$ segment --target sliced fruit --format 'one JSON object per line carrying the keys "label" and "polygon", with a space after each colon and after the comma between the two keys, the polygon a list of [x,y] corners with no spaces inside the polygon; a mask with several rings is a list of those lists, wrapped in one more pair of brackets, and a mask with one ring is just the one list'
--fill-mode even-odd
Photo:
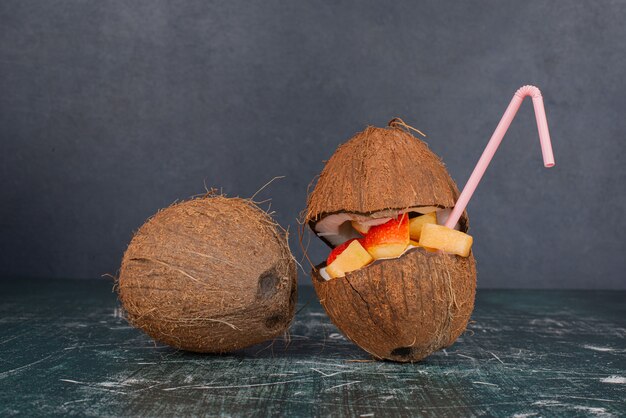
{"label": "sliced fruit", "polygon": [[403,254],[406,249],[407,245],[403,244],[381,244],[381,245],[370,247],[368,251],[375,259],[396,258]]}
{"label": "sliced fruit", "polygon": [[411,246],[422,248],[427,251],[430,252],[435,252],[439,251],[439,250],[432,248],[422,246],[419,242],[412,240],[411,239],[410,244]]}
{"label": "sliced fruit", "polygon": [[430,224],[424,224],[422,228],[419,244],[422,246],[432,248],[459,255],[465,257],[469,256],[473,240],[471,236],[465,233],[448,228],[442,225]]}
{"label": "sliced fruit", "polygon": [[362,240],[363,247],[371,254],[374,259],[387,258],[392,258],[400,256],[406,249],[410,241],[409,230],[409,220],[407,214],[403,214],[397,219],[393,219],[381,225],[373,226],[369,229],[368,233]]}
{"label": "sliced fruit", "polygon": [[428,223],[429,224],[437,224],[437,216],[435,211],[430,213],[426,214],[413,218],[409,220],[410,238],[413,240],[419,241],[423,225]]}
{"label": "sliced fruit", "polygon": [[340,254],[348,247],[350,243],[356,240],[357,239],[351,239],[339,245],[332,250],[329,255],[326,261],[327,265],[331,264],[336,258],[339,254]]}
{"label": "sliced fruit", "polygon": [[367,234],[370,228],[370,225],[366,225],[357,221],[351,221],[352,227],[358,232],[363,235]]}
{"label": "sliced fruit", "polygon": [[327,265],[326,270],[331,279],[342,277],[348,272],[356,270],[365,266],[373,261],[372,256],[366,251],[358,240],[352,240],[344,250],[336,256],[336,258],[331,263]]}

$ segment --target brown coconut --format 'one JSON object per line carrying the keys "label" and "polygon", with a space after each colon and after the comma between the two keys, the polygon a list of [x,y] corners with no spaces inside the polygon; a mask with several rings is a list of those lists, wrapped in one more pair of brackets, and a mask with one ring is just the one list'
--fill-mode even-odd
{"label": "brown coconut", "polygon": [[160,211],[145,223],[134,236],[124,255],[116,287],[129,321],[155,339],[180,349],[199,352],[221,353],[240,349],[275,337],[285,332],[294,316],[297,278],[296,265],[288,246],[286,233],[268,215],[249,200],[219,196],[212,196],[182,202]]}
{"label": "brown coconut", "polygon": [[[476,269],[473,254],[466,258],[449,254],[428,252],[421,248],[416,248],[395,259],[378,260],[362,269],[347,273],[344,278],[325,280],[318,270],[326,266],[324,262],[313,269],[312,280],[321,303],[332,321],[347,337],[376,358],[405,362],[419,361],[433,352],[451,345],[465,329],[473,310],[476,284]],[[402,121],[393,119],[387,128],[369,127],[339,147],[326,164],[313,191],[309,196],[305,220],[315,232],[317,223],[330,215],[347,214],[374,218],[423,207],[453,208],[458,196],[458,189],[441,160],[423,142],[412,135]],[[466,232],[470,225],[465,212],[459,222],[461,231]]]}

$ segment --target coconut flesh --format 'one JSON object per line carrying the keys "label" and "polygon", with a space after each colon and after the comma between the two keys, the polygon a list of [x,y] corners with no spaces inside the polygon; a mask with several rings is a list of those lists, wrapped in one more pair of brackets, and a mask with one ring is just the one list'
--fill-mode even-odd
{"label": "coconut flesh", "polygon": [[116,288],[129,322],[144,331],[154,339],[180,349],[199,352],[222,353],[239,349],[271,339],[284,333],[293,318],[296,299],[296,263],[289,250],[286,233],[268,215],[249,200],[219,196],[214,196],[185,201],[159,211],[138,230],[125,252]]}
{"label": "coconut flesh", "polygon": [[[439,252],[429,252],[422,248],[410,246],[401,256],[391,259],[379,259],[368,265],[338,278],[330,279],[322,263],[313,268],[312,280],[321,303],[332,321],[347,337],[376,358],[405,362],[419,361],[433,352],[451,345],[465,329],[473,308],[476,282],[476,270],[473,255],[465,257]],[[351,220],[370,225],[379,225],[406,212],[411,217],[436,211],[439,224],[444,224],[460,193],[440,159],[423,142],[411,135],[404,125],[392,122],[390,127],[384,128],[369,127],[338,148],[324,168],[307,204],[306,221],[316,235],[332,248],[360,234],[352,227]],[[467,233],[469,222],[465,212],[455,228]]]}

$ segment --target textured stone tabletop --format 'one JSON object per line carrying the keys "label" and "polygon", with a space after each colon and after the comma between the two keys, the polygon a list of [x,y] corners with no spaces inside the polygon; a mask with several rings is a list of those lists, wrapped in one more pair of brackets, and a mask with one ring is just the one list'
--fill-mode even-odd
{"label": "textured stone tabletop", "polygon": [[123,320],[110,280],[26,280],[8,279],[0,281],[0,416],[25,415],[171,416],[175,415],[242,416],[365,416],[625,416],[626,408],[626,291],[525,291],[479,290],[473,319],[467,332],[452,346],[414,365],[374,361],[364,352],[342,337],[324,314],[310,286],[299,288],[299,311],[287,338],[260,345],[231,355],[216,356],[185,353],[157,344]]}

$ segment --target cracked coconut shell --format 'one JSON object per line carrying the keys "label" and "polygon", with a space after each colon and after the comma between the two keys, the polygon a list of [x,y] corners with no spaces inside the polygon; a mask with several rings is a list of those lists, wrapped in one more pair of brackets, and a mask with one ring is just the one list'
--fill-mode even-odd
{"label": "cracked coconut shell", "polygon": [[[312,281],[321,303],[331,320],[347,337],[376,358],[405,362],[419,361],[433,352],[451,345],[465,329],[473,310],[476,284],[476,269],[473,254],[466,258],[440,252],[429,252],[421,248],[413,248],[398,258],[378,260],[358,270],[347,273],[345,277],[325,280],[319,272],[324,262],[312,270]],[[339,213],[348,213],[371,216],[377,213],[391,213],[424,206],[446,208],[453,207],[459,194],[457,188],[440,159],[420,140],[410,134],[403,123],[393,120],[387,128],[369,127],[339,147],[325,166],[313,191],[309,196],[305,220],[314,231],[317,222],[327,216]],[[466,233],[469,223],[465,212],[460,221],[460,229]]]}
{"label": "cracked coconut shell", "polygon": [[288,246],[286,233],[268,215],[249,200],[219,196],[212,196],[185,201],[159,211],[138,230],[125,252],[116,288],[130,323],[144,331],[154,339],[180,349],[198,352],[223,353],[243,348],[275,337],[286,331],[294,315],[297,278],[296,265]]}

